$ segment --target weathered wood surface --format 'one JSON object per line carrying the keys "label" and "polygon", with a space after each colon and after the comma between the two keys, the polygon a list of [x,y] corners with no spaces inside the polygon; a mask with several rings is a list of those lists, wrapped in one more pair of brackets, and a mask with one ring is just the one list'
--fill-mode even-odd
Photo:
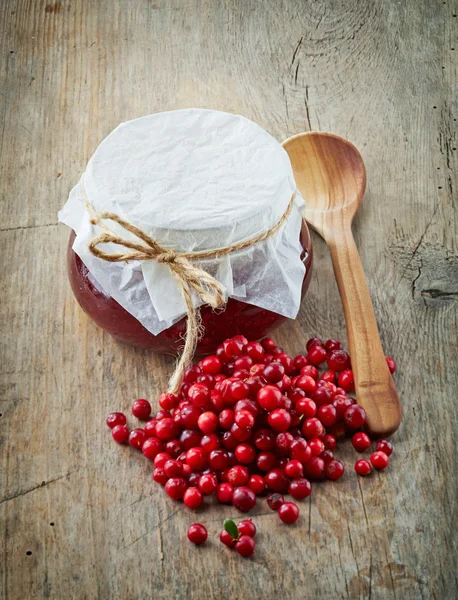
{"label": "weathered wood surface", "polygon": [[[0,455],[1,597],[5,599],[34,598],[254,598],[409,598],[446,600],[457,598],[457,306],[458,288],[456,176],[457,61],[457,3],[434,0],[237,1],[147,0],[1,0],[0,5],[1,250]],[[279,140],[306,129],[328,130],[349,138],[360,150],[367,165],[368,191],[354,226],[386,352],[398,360],[397,383],[405,411],[390,471],[367,479],[356,478],[351,468],[356,456],[348,446],[342,452],[348,471],[339,483],[316,487],[296,526],[287,528],[262,503],[258,509],[259,543],[255,559],[247,561],[221,547],[216,538],[223,519],[234,511],[213,506],[197,516],[209,529],[211,542],[198,550],[184,540],[186,528],[196,517],[170,501],[150,478],[151,467],[127,448],[115,447],[102,420],[111,409],[127,409],[135,396],[156,396],[165,385],[172,361],[118,344],[93,325],[75,304],[65,274],[65,251],[68,231],[57,223],[56,214],[98,143],[121,121],[156,111],[190,106],[211,107],[244,114],[269,130]],[[311,334],[346,337],[342,311],[326,245],[314,235],[316,266],[311,286],[296,322],[285,325],[276,336],[289,352],[300,351]]]}

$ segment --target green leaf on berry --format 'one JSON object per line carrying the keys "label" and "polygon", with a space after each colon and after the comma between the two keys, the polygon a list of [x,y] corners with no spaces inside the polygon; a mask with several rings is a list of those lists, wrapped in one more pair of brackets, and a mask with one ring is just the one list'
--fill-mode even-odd
{"label": "green leaf on berry", "polygon": [[225,519],[224,522],[224,528],[229,535],[234,539],[237,540],[239,536],[239,534],[238,529],[236,524],[233,520],[229,519]]}

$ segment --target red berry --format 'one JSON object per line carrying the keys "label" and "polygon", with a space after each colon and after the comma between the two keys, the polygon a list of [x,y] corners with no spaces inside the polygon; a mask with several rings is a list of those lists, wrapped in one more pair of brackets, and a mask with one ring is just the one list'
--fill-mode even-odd
{"label": "red berry", "polygon": [[190,365],[186,370],[184,376],[184,381],[193,384],[202,373],[201,368],[197,365]]}
{"label": "red berry", "polygon": [[326,405],[321,405],[318,409],[317,413],[317,417],[325,427],[329,427],[335,424],[337,417],[337,412],[335,408],[332,404],[324,404]]}
{"label": "red berry", "polygon": [[175,394],[166,392],[161,394],[159,398],[159,404],[161,408],[168,411],[172,410],[178,406],[179,402],[179,397]]}
{"label": "red berry", "polygon": [[238,461],[243,464],[250,464],[255,460],[256,456],[256,452],[254,447],[246,443],[242,443],[237,446],[235,450],[235,455]]}
{"label": "red berry", "polygon": [[217,356],[213,355],[205,357],[200,363],[200,366],[203,372],[208,374],[213,375],[220,373],[222,368],[222,364],[220,360]]}
{"label": "red berry", "polygon": [[218,480],[215,474],[207,473],[209,474],[204,474],[200,477],[199,482],[199,488],[201,492],[205,495],[210,495],[216,492],[218,485]]}
{"label": "red berry", "polygon": [[375,450],[378,451],[384,452],[388,457],[392,454],[393,450],[393,446],[391,442],[388,440],[383,439],[385,440],[380,440],[376,443]]}
{"label": "red berry", "polygon": [[327,382],[320,382],[317,386],[313,398],[315,402],[318,407],[324,405],[330,404],[333,399],[333,392],[328,386],[332,384],[327,384]]}
{"label": "red berry", "polygon": [[265,354],[264,349],[260,343],[256,342],[251,342],[246,345],[245,349],[246,355],[250,357],[255,363],[260,363],[263,359]]}
{"label": "red berry", "polygon": [[288,492],[294,499],[298,500],[302,500],[309,496],[312,492],[312,488],[311,484],[308,479],[304,478],[298,478],[291,481],[288,488]]}
{"label": "red berry", "polygon": [[321,374],[320,380],[329,382],[334,384],[336,381],[336,374],[334,371],[329,370],[325,371]]}
{"label": "red berry", "polygon": [[314,438],[320,438],[324,436],[326,432],[321,422],[316,418],[311,418],[305,420],[302,426],[302,432],[304,436],[307,440]]}
{"label": "red berry", "polygon": [[323,478],[325,466],[324,460],[321,458],[316,456],[312,456],[310,460],[305,466],[305,474],[310,478],[318,480]]}
{"label": "red berry", "polygon": [[203,436],[201,440],[201,447],[205,454],[209,454],[213,451],[219,449],[220,441],[218,435],[214,433],[210,433]]}
{"label": "red berry", "polygon": [[208,460],[210,468],[218,471],[227,468],[229,465],[229,456],[227,451],[222,449],[217,449],[210,452]]}
{"label": "red berry", "polygon": [[248,485],[249,488],[253,490],[256,495],[259,495],[263,493],[265,489],[265,484],[264,479],[261,475],[255,474],[249,478]]}
{"label": "red berry", "polygon": [[366,476],[370,474],[371,470],[371,465],[369,461],[364,459],[357,460],[354,466],[356,473],[362,476]]}
{"label": "red berry", "polygon": [[286,490],[288,485],[288,480],[284,473],[282,469],[278,468],[274,468],[266,474],[264,479],[267,487],[272,490],[277,492],[281,492]]}
{"label": "red berry", "polygon": [[201,524],[194,524],[189,527],[187,534],[188,539],[193,543],[197,545],[203,544],[206,540],[208,535],[205,527]]}
{"label": "red berry", "polygon": [[257,448],[263,451],[268,451],[274,449],[276,444],[276,438],[275,434],[271,431],[267,429],[258,429],[255,434],[254,439],[254,443]]}
{"label": "red berry", "polygon": [[125,425],[126,423],[126,417],[123,413],[117,412],[113,412],[115,413],[110,413],[106,418],[106,423],[110,429],[112,429],[117,426],[120,425]]}
{"label": "red berry", "polygon": [[332,450],[336,447],[337,443],[336,437],[335,436],[330,434],[326,434],[323,439],[324,444],[326,449]]}
{"label": "red berry", "polygon": [[317,408],[315,402],[309,398],[302,398],[296,402],[295,407],[296,412],[300,415],[302,415],[307,418],[310,418],[315,416],[317,412]]}
{"label": "red berry", "polygon": [[225,353],[226,359],[230,360],[231,359],[237,357],[241,355],[243,350],[243,343],[235,338],[233,338],[223,342],[224,351]]}
{"label": "red berry", "polygon": [[283,377],[285,373],[285,370],[282,364],[278,362],[272,362],[265,366],[263,373],[263,377],[267,382],[272,383],[276,383],[280,381]]}
{"label": "red berry", "polygon": [[355,385],[353,371],[350,369],[346,369],[341,372],[338,377],[338,384],[340,388],[347,392],[353,392],[355,389]]}
{"label": "red berry", "polygon": [[155,430],[156,434],[156,437],[164,441],[170,440],[176,437],[179,431],[179,427],[172,418],[166,417],[157,422]]}
{"label": "red berry", "polygon": [[193,403],[196,407],[202,407],[207,405],[210,401],[210,391],[205,385],[198,383],[194,383],[190,388],[188,392],[188,397]]}
{"label": "red berry", "polygon": [[147,400],[143,399],[138,399],[133,403],[132,408],[132,414],[137,418],[141,420],[146,420],[150,417],[151,411],[151,405]]}
{"label": "red berry", "polygon": [[300,512],[298,507],[295,503],[291,502],[285,502],[279,507],[278,512],[279,516],[282,521],[287,524],[291,524],[295,522],[299,518]]}
{"label": "red berry", "polygon": [[[142,445],[141,449],[144,456],[150,460],[154,460],[159,453],[163,450],[163,444],[159,439],[154,437],[149,437],[151,438],[146,438]],[[167,454],[168,458],[170,456]],[[177,474],[180,475],[181,473]]]}
{"label": "red berry", "polygon": [[[154,418],[145,423],[144,428],[145,433],[147,437],[155,437],[156,433],[156,428],[157,420]],[[181,414],[180,417],[181,419]]]}
{"label": "red berry", "polygon": [[129,440],[128,441],[130,446],[137,449],[141,449],[146,439],[146,435],[143,429],[138,428],[133,430],[132,430],[129,436]]}
{"label": "red berry", "polygon": [[[163,469],[168,478],[177,477],[181,477],[183,474],[183,464],[179,461],[172,459],[165,461]],[[154,439],[153,437],[149,439]]]}
{"label": "red berry", "polygon": [[327,361],[329,369],[334,370],[332,371],[340,372],[350,368],[350,358],[347,352],[341,350],[335,350],[330,353]]}
{"label": "red berry", "polygon": [[182,446],[183,450],[187,451],[191,448],[199,446],[201,442],[202,438],[201,432],[195,430],[185,429],[181,432],[179,440]]}
{"label": "red berry", "polygon": [[179,477],[177,478],[169,478],[165,485],[165,490],[169,497],[175,500],[180,500],[182,499],[187,488],[187,485],[185,479]]}
{"label": "red berry", "polygon": [[307,394],[312,395],[316,392],[317,384],[314,378],[308,375],[301,375],[296,382],[296,387],[302,390]]}
{"label": "red berry", "polygon": [[159,452],[154,458],[154,466],[156,467],[163,468],[166,462],[171,458],[169,454],[164,452]]}
{"label": "red berry", "polygon": [[196,429],[197,427],[198,419],[202,412],[202,410],[194,405],[190,405],[182,408],[181,411],[181,415],[180,419],[182,426],[188,429]]}
{"label": "red berry", "polygon": [[233,548],[237,542],[225,529],[223,529],[220,534],[220,541],[224,544],[230,548]]}
{"label": "red berry", "polygon": [[297,459],[300,463],[304,465],[309,462],[312,456],[312,452],[306,441],[302,438],[298,438],[291,444],[290,453],[290,457],[293,459]]}
{"label": "red berry", "polygon": [[270,426],[274,431],[279,432],[285,432],[289,429],[292,420],[289,412],[283,408],[277,408],[270,413],[268,418],[268,422]]}
{"label": "red berry", "polygon": [[287,464],[284,469],[285,474],[290,478],[296,479],[302,477],[303,471],[303,466],[297,459],[291,459]]}
{"label": "red berry", "polygon": [[251,537],[254,537],[256,533],[256,527],[252,520],[253,519],[248,519],[238,522],[237,526],[239,533],[240,536],[247,535]]}
{"label": "red berry", "polygon": [[282,394],[280,390],[276,387],[271,385],[266,385],[258,391],[257,396],[257,400],[260,406],[267,411],[272,411],[280,405],[282,398]]}
{"label": "red berry", "polygon": [[207,462],[207,458],[204,453],[202,449],[198,447],[196,447],[188,450],[186,454],[186,461],[193,471],[199,471],[203,470],[206,466]]}
{"label": "red berry", "polygon": [[216,492],[216,496],[219,503],[228,504],[232,503],[232,498],[234,490],[233,486],[229,483],[221,483],[218,487]]}
{"label": "red berry", "polygon": [[319,373],[316,367],[312,365],[307,365],[300,370],[300,376],[306,376],[310,377],[316,381],[318,378]]}
{"label": "red berry", "polygon": [[234,490],[232,501],[233,506],[242,512],[247,512],[253,508],[256,504],[256,496],[254,492],[250,488],[245,486],[241,486]]}
{"label": "red berry", "polygon": [[333,339],[329,339],[324,344],[326,349],[329,353],[335,350],[339,350],[342,349],[342,344],[337,340]]}
{"label": "red berry", "polygon": [[167,482],[169,478],[165,475],[164,469],[159,467],[156,467],[153,471],[152,476],[153,480],[161,485],[165,485]]}
{"label": "red berry", "polygon": [[277,459],[276,455],[272,452],[260,452],[257,457],[256,461],[256,465],[258,469],[264,472],[268,472],[275,467],[277,463]]}
{"label": "red berry", "polygon": [[368,435],[362,432],[356,432],[352,437],[352,444],[356,451],[361,452],[367,450],[370,446],[370,439]]}
{"label": "red berry", "polygon": [[201,431],[205,433],[212,433],[218,429],[219,423],[218,416],[214,412],[208,411],[201,414],[198,419],[198,426]]}
{"label": "red berry", "polygon": [[230,468],[228,472],[228,482],[235,486],[243,486],[248,482],[249,478],[249,473],[247,468],[241,465],[237,465]]}
{"label": "red berry", "polygon": [[313,347],[319,345],[317,346],[322,346],[324,345],[323,340],[317,337],[315,337],[309,339],[306,344],[306,350],[308,351]]}
{"label": "red berry", "polygon": [[245,557],[249,557],[254,553],[256,544],[253,538],[247,535],[242,535],[236,543],[235,545],[235,549],[241,556]]}
{"label": "red berry", "polygon": [[344,466],[342,462],[337,460],[332,460],[326,464],[325,469],[325,474],[328,479],[333,481],[337,480],[343,476],[344,470]]}
{"label": "red berry", "polygon": [[370,461],[373,467],[378,470],[383,470],[387,468],[389,463],[389,459],[385,452],[379,451],[375,451],[370,457]]}
{"label": "red berry", "polygon": [[255,423],[255,418],[251,412],[247,410],[241,410],[235,413],[235,422],[241,429],[250,430],[252,429]]}
{"label": "red berry", "polygon": [[277,451],[280,456],[288,456],[290,452],[291,446],[294,440],[294,436],[289,432],[282,432],[277,435],[276,439],[275,444]]}
{"label": "red berry", "polygon": [[390,373],[393,374],[396,370],[396,364],[393,358],[386,356],[386,362],[387,362]]}
{"label": "red berry", "polygon": [[130,433],[128,427],[125,425],[121,425],[121,424],[113,427],[112,432],[112,436],[113,440],[120,444],[125,444],[128,442]]}
{"label": "red berry", "polygon": [[308,444],[312,452],[313,457],[314,456],[320,456],[325,449],[324,442],[318,438],[313,438],[308,441]]}
{"label": "red berry", "polygon": [[278,493],[271,493],[267,498],[267,502],[270,508],[275,511],[279,509],[282,504],[284,503],[284,496]]}
{"label": "red berry", "polygon": [[183,497],[183,501],[186,507],[191,509],[195,509],[202,505],[203,501],[203,494],[198,488],[194,487],[190,487],[186,489]]}
{"label": "red berry", "polygon": [[324,462],[326,468],[326,465],[334,459],[334,455],[332,451],[327,449],[326,449],[321,453],[320,457]]}
{"label": "red berry", "polygon": [[[327,353],[324,347],[320,345],[313,345],[308,352],[307,357],[309,361],[313,365],[319,365],[326,361]],[[336,370],[330,365],[329,364],[330,369]]]}
{"label": "red berry", "polygon": [[359,428],[363,426],[366,420],[366,414],[364,410],[361,406],[355,404],[348,407],[344,414],[344,421],[347,427],[353,430]]}
{"label": "red berry", "polygon": [[223,409],[219,415],[219,422],[220,426],[224,429],[230,429],[234,422],[234,414],[233,410],[229,409]]}

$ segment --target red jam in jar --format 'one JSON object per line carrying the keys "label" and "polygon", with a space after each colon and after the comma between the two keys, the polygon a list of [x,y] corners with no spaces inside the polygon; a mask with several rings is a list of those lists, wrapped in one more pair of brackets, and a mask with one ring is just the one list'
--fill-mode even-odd
{"label": "red jam in jar", "polygon": [[[72,248],[76,236],[72,231],[69,242],[67,256],[69,280],[74,294],[82,309],[97,325],[119,340],[138,347],[165,353],[175,353],[182,346],[186,325],[186,316],[157,335],[151,333],[132,315],[110,296],[106,294]],[[259,339],[286,320],[286,317],[262,308],[229,298],[224,310],[215,311],[209,306],[200,307],[204,332],[197,346],[197,354],[209,354],[215,351],[216,347],[226,339],[240,333],[252,340]],[[306,269],[302,285],[302,297],[306,292],[310,282],[313,255],[310,234],[305,221],[303,221],[300,236],[300,243],[302,247],[301,259]]]}

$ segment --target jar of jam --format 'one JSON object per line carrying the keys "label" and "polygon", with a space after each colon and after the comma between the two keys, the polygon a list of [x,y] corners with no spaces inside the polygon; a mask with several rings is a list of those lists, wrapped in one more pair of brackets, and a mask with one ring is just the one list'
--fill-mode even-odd
{"label": "jar of jam", "polygon": [[[287,153],[267,132],[245,118],[216,111],[192,109],[152,115],[122,124],[104,140],[91,159],[83,177],[73,191],[58,218],[72,228],[67,254],[69,280],[78,303],[92,320],[120,341],[159,352],[174,353],[182,346],[186,328],[186,318],[179,292],[165,265],[150,261],[106,262],[88,252],[89,242],[100,232],[91,221],[84,199],[88,197],[92,210],[117,214],[151,236],[166,248],[189,252],[225,247],[254,236],[275,226],[291,202],[293,207],[284,225],[272,236],[246,249],[212,261],[203,261],[202,265],[225,289],[227,301],[223,309],[215,310],[194,298],[201,316],[202,332],[197,348],[199,354],[212,353],[224,339],[240,333],[253,340],[261,338],[287,318],[293,318],[310,282],[312,262],[311,235],[301,215],[303,200],[297,191]],[[107,221],[106,225],[121,235],[120,226]],[[119,247],[108,243],[109,251],[119,253]]]}

